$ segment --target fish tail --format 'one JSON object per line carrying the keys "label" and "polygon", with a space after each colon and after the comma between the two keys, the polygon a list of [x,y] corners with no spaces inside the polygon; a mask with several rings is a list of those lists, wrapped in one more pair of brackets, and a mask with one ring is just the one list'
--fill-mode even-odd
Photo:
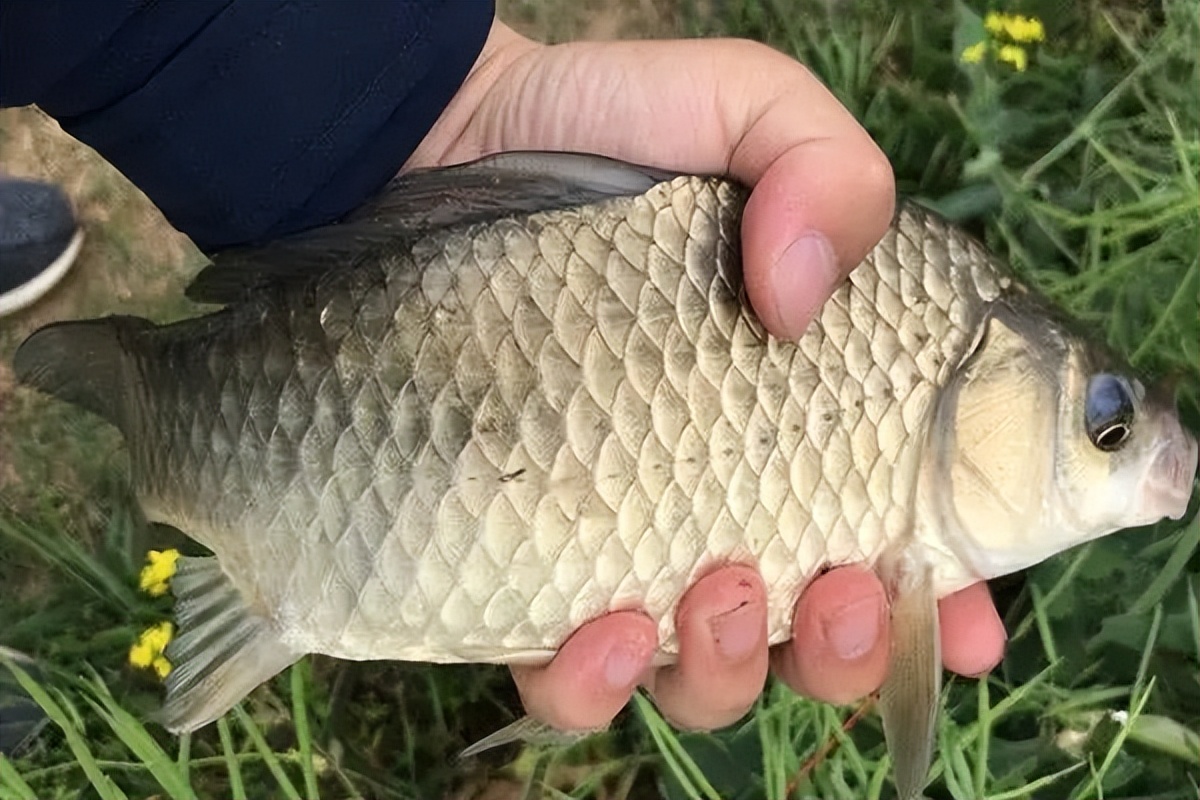
{"label": "fish tail", "polygon": [[166,648],[165,655],[171,667],[165,679],[167,694],[163,708],[156,715],[156,720],[176,734],[193,731],[221,717],[255,688],[297,661],[302,656],[284,644],[274,630],[271,622],[249,609],[214,557],[182,557],[170,586],[176,597],[177,635]]}
{"label": "fish tail", "polygon": [[16,351],[13,363],[16,376],[22,383],[79,406],[102,417],[124,431],[139,383],[131,371],[135,367],[132,357],[137,335],[156,326],[138,317],[115,316],[102,319],[61,322],[40,329],[27,338]]}

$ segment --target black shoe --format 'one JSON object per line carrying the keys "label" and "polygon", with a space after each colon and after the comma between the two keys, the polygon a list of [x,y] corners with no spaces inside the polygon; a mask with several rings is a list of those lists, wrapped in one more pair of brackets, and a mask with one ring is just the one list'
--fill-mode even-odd
{"label": "black shoe", "polygon": [[[14,676],[4,665],[0,663],[0,755],[14,757],[27,748],[49,721],[43,711],[18,684]],[[37,673],[34,663],[22,654],[0,645],[0,656],[11,661],[28,673],[36,677]]]}
{"label": "black shoe", "polygon": [[76,257],[82,242],[82,231],[77,224],[71,205],[64,192],[55,185],[31,180],[0,177],[0,317],[29,306],[48,292],[66,273]]}

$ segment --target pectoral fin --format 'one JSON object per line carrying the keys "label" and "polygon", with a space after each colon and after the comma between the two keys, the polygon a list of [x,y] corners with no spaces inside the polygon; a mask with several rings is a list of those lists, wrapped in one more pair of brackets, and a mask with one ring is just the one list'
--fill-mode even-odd
{"label": "pectoral fin", "polygon": [[461,752],[458,758],[463,759],[469,758],[491,749],[515,742],[523,742],[543,746],[568,746],[599,732],[604,729],[588,731],[560,731],[530,717],[525,716],[476,742]]}
{"label": "pectoral fin", "polygon": [[894,779],[899,800],[917,800],[926,784],[933,751],[940,696],[942,674],[937,601],[933,588],[932,571],[927,564],[913,564],[909,562],[893,582],[892,623],[893,647],[889,677],[881,689],[879,702],[885,734],[893,762]]}

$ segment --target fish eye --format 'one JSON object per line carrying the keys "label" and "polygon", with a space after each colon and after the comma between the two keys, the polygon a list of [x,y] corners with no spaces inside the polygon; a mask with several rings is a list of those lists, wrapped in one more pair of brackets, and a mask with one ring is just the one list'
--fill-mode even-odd
{"label": "fish eye", "polygon": [[1092,377],[1087,388],[1085,404],[1085,424],[1088,436],[1093,445],[1102,451],[1111,452],[1120,449],[1129,438],[1134,415],[1134,397],[1132,388],[1126,380],[1116,375],[1101,373]]}

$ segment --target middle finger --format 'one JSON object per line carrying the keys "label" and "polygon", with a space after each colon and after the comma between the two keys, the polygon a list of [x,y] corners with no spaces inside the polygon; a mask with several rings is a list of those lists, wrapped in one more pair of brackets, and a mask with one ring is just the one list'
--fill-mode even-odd
{"label": "middle finger", "polygon": [[711,729],[731,724],[747,712],[763,689],[768,669],[766,590],[756,569],[746,566],[723,567],[704,577],[688,590],[681,602],[676,617],[680,651],[677,665],[658,670],[647,687],[662,712],[675,726],[686,729]]}

